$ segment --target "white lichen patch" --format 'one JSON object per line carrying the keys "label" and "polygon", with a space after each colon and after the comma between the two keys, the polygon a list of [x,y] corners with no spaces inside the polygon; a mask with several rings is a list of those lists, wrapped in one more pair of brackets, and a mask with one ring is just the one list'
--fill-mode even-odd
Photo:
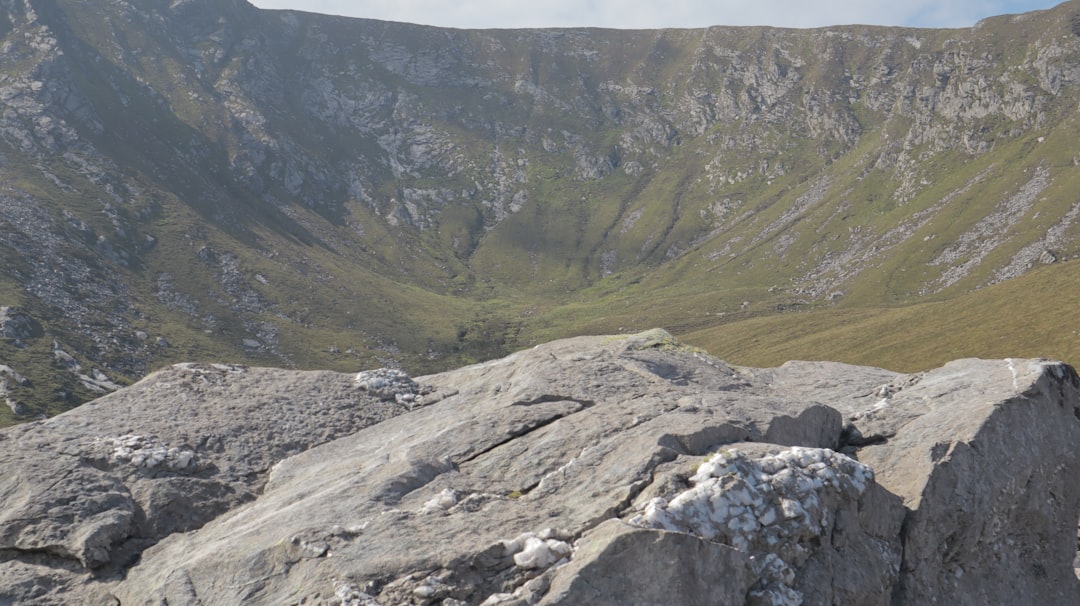
{"label": "white lichen patch", "polygon": [[795,572],[787,563],[775,554],[770,553],[763,556],[751,556],[751,564],[759,578],[769,580],[760,584],[752,589],[750,594],[754,604],[768,604],[772,606],[801,606],[803,602],[802,595],[793,589],[795,578]]}
{"label": "white lichen patch", "polygon": [[152,469],[187,470],[194,467],[196,456],[195,451],[170,446],[163,442],[147,437],[131,434],[127,434],[116,438],[107,438],[95,440],[110,449],[107,455],[108,461],[112,464],[129,464],[137,468]]}
{"label": "white lichen patch", "polygon": [[[820,492],[827,490],[857,497],[874,477],[870,468],[841,454],[825,449],[793,448],[780,453],[753,460],[737,450],[717,454],[701,465],[690,481],[694,486],[668,502],[660,497],[651,501],[641,515],[632,519],[631,523],[657,528],[687,532],[711,540],[728,539],[729,544],[744,551],[757,535],[771,526],[799,526],[811,528],[826,528],[830,522],[830,510],[821,506]],[[785,534],[791,534],[797,528],[786,528]]]}
{"label": "white lichen patch", "polygon": [[544,569],[570,558],[572,554],[572,547],[565,541],[559,539],[560,533],[550,528],[537,533],[524,533],[513,539],[501,541],[506,555],[513,558],[515,565],[521,568],[530,569]]}
{"label": "white lichen patch", "polygon": [[445,512],[458,504],[460,497],[458,492],[451,488],[446,488],[432,498],[425,502],[420,511],[421,514],[440,513]]}
{"label": "white lichen patch", "polygon": [[708,540],[724,543],[750,554],[762,582],[755,586],[765,604],[783,605],[800,603],[801,597],[793,590],[794,569],[803,564],[809,555],[808,543],[831,529],[840,503],[857,501],[873,479],[873,472],[868,466],[828,449],[793,448],[754,460],[736,449],[716,454],[700,466],[690,480],[692,487],[669,500],[657,497],[648,503],[643,512],[630,520],[631,524],[692,534]]}
{"label": "white lichen patch", "polygon": [[530,537],[525,540],[522,550],[513,555],[514,563],[521,568],[534,569],[546,568],[571,555],[572,551],[570,545],[565,542],[552,539],[545,540],[535,537]]}

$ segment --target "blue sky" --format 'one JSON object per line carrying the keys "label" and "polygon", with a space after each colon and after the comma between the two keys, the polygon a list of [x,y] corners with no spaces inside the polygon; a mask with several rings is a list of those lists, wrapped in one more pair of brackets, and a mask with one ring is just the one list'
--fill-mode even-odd
{"label": "blue sky", "polygon": [[652,0],[534,0],[529,2],[497,0],[248,0],[262,8],[284,8],[331,14],[462,28],[574,27],[583,26],[623,28],[700,27],[714,25],[769,25],[783,27],[815,27],[853,23],[921,27],[968,27],[989,16],[1050,8],[1058,4],[1059,0]]}

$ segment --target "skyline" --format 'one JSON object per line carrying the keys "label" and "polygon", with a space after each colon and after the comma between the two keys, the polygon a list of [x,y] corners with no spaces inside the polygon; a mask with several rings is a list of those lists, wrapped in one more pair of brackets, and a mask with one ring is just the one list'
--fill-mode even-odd
{"label": "skyline", "polygon": [[1051,8],[1061,3],[1057,0],[911,0],[902,3],[892,0],[757,0],[750,6],[736,0],[672,0],[662,3],[639,0],[555,0],[523,6],[495,0],[463,0],[452,3],[436,0],[250,0],[255,6],[268,9],[284,9],[445,27],[475,29],[498,28],[598,27],[628,29],[650,29],[674,27],[700,28],[718,25],[736,26],[761,25],[780,27],[806,28],[855,24],[935,28],[968,28],[986,17]]}

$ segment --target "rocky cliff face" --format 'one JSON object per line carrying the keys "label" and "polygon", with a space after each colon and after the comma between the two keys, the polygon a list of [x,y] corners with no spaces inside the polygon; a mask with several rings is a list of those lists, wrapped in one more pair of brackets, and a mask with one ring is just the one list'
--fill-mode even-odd
{"label": "rocky cliff face", "polygon": [[1074,570],[1080,475],[1080,379],[1068,365],[1040,360],[962,360],[916,376],[832,363],[793,362],[772,370],[731,367],[658,331],[629,336],[580,338],[546,344],[503,359],[413,380],[387,369],[351,375],[203,365],[179,365],[64,415],[0,431],[0,458],[10,482],[0,496],[0,601],[32,604],[103,603],[142,604],[266,603],[341,604],[923,604],[938,601],[961,604],[1078,603],[1080,584]]}
{"label": "rocky cliff face", "polygon": [[[256,9],[242,1],[139,1],[5,0],[0,3],[0,175],[0,302],[39,323],[38,338],[0,341],[0,358],[35,386],[8,386],[21,419],[58,411],[100,393],[104,380],[126,383],[165,363],[193,359],[226,359],[337,369],[392,363],[425,372],[505,353],[548,331],[566,335],[592,323],[614,331],[642,320],[685,330],[767,310],[853,302],[897,303],[981,288],[1076,254],[1077,83],[1080,79],[1080,7],[1073,1],[1051,11],[986,20],[972,29],[943,31],[850,27],[806,31],[751,28],[646,31],[570,30],[464,31]],[[628,294],[629,319],[568,318],[557,306],[586,287]],[[710,315],[654,311],[708,292]],[[80,365],[50,362],[59,350]]]}

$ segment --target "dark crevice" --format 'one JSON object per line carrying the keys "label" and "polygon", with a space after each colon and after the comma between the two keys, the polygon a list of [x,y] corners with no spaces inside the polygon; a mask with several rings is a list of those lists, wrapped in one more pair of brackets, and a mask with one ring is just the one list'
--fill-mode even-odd
{"label": "dark crevice", "polygon": [[509,434],[508,436],[473,454],[464,459],[452,461],[456,465],[463,465],[475,460],[482,456],[491,452],[508,443],[548,426],[561,419],[581,411],[594,405],[591,401],[549,396],[543,396],[535,400],[512,404],[526,406],[543,402],[571,402],[579,404],[582,408],[537,421]]}
{"label": "dark crevice", "polygon": [[82,573],[90,571],[72,554],[61,553],[48,547],[29,548],[9,547],[0,550],[0,565],[9,561],[16,561],[54,569],[78,573]]}
{"label": "dark crevice", "polygon": [[647,464],[647,478],[643,478],[631,484],[626,497],[596,518],[586,523],[584,529],[580,534],[587,532],[606,520],[614,518],[622,519],[633,506],[634,502],[643,491],[654,483],[656,478],[656,470],[660,465],[676,460],[680,455],[670,448],[662,447],[654,453]]}
{"label": "dark crevice", "polygon": [[695,432],[687,434],[664,434],[658,440],[658,445],[671,450],[680,455],[697,457],[709,455],[724,445],[736,443],[742,441],[759,441],[760,437],[745,428],[736,425],[728,422],[718,425],[708,425]]}
{"label": "dark crevice", "polygon": [[13,546],[6,548],[0,549],[0,562],[11,560],[20,560],[26,558],[36,558],[42,556],[51,559],[59,560],[65,563],[81,565],[76,558],[61,554],[46,547],[30,548],[17,547]]}
{"label": "dark crevice", "polygon": [[557,395],[547,394],[533,399],[514,402],[510,406],[529,406],[538,404],[558,402],[570,402],[578,404],[582,406],[582,410],[595,406],[595,401]]}
{"label": "dark crevice", "polygon": [[899,575],[891,590],[891,604],[897,604],[906,603],[906,598],[909,591],[908,585],[911,581],[910,572],[914,569],[914,565],[910,560],[907,548],[907,541],[911,534],[914,521],[914,512],[905,506],[904,516],[898,536],[901,550]]}
{"label": "dark crevice", "polygon": [[508,443],[548,426],[561,419],[581,411],[593,405],[591,401],[551,396],[542,396],[534,400],[514,404],[518,405],[528,405],[543,402],[569,402],[578,404],[581,408],[559,414],[530,423],[511,433],[506,437],[463,459],[446,459],[440,462],[414,462],[410,473],[398,477],[386,483],[386,487],[373,493],[373,500],[389,504],[395,504],[412,492],[428,484],[436,477],[449,471],[459,471],[459,467],[495,450]]}
{"label": "dark crevice", "polygon": [[451,461],[446,460],[442,461],[411,461],[408,470],[384,482],[381,487],[372,491],[371,500],[389,505],[395,505],[408,495],[431,482],[440,475],[454,470],[455,466]]}
{"label": "dark crevice", "polygon": [[519,498],[527,495],[539,485],[541,481],[537,481],[527,486],[517,490],[518,496]]}

